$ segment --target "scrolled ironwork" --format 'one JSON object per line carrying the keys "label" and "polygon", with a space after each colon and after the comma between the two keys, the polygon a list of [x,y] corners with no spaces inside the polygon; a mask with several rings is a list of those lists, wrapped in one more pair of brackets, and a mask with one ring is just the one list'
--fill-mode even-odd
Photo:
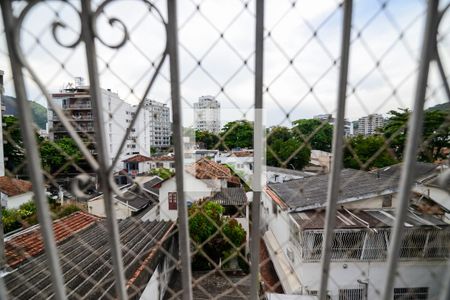
{"label": "scrolled ironwork", "polygon": [[[62,109],[55,104],[45,86],[27,60],[20,45],[21,35],[23,24],[25,20],[34,7],[45,1],[42,0],[34,0],[27,3],[15,20],[15,40],[14,45],[21,64],[29,73],[46,99],[48,106],[52,109],[74,141],[93,170],[97,172],[101,170],[99,164],[80,137],[73,126],[65,115]],[[167,23],[158,8],[152,2],[145,0],[138,0],[148,6],[149,11],[154,13],[157,19],[164,27],[166,39],[165,46],[155,66],[155,71],[151,76],[144,93],[137,107],[134,118],[130,122],[109,170],[104,170],[111,174],[113,169],[117,163],[121,152],[123,151],[127,139],[130,134],[138,116],[145,104],[145,100],[158,76],[167,56]],[[99,4],[96,9],[92,12],[92,26],[96,39],[105,46],[114,49],[118,49],[124,46],[130,38],[130,34],[124,22],[118,18],[106,16],[110,26],[115,27],[119,27],[122,32],[121,40],[116,43],[111,43],[102,38],[97,29],[97,25],[99,18],[105,11],[106,7],[117,1],[106,0]],[[74,41],[68,43],[61,40],[58,34],[59,30],[66,30],[70,27],[66,22],[59,20],[55,20],[51,25],[51,33],[56,43],[63,48],[75,48],[82,42],[82,34],[83,27],[81,26]],[[84,199],[90,197],[86,192],[86,185],[91,183],[92,178],[86,174],[81,174],[74,179],[72,186],[72,191],[77,198]],[[110,185],[113,190],[121,199],[132,200],[129,196],[124,196],[113,180],[110,180]],[[70,2],[62,1],[64,4],[69,5],[79,18],[81,23],[81,12]],[[137,194],[142,192],[142,187],[132,178],[128,179],[138,186]]]}

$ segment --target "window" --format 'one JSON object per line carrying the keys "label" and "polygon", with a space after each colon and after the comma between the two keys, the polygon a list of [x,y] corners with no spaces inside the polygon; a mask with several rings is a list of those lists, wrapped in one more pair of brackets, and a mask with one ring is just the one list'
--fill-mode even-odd
{"label": "window", "polygon": [[360,300],[364,299],[364,289],[339,289],[339,300]]}
{"label": "window", "polygon": [[394,288],[394,300],[401,300],[399,299],[406,300],[424,300],[428,299],[428,287],[417,287],[415,288]]}
{"label": "window", "polygon": [[177,210],[177,193],[175,192],[169,192],[168,195],[168,206],[169,210]]}
{"label": "window", "polygon": [[273,202],[272,200],[272,215],[273,213],[276,217],[277,215],[277,211],[278,213],[277,209],[277,205],[274,200]]}

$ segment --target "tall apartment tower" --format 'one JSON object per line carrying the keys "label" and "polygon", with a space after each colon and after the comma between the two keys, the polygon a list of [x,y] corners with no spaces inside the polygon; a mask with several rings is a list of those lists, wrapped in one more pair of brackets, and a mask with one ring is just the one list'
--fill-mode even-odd
{"label": "tall apartment tower", "polygon": [[170,114],[170,110],[166,104],[152,100],[146,99],[145,101],[143,113],[144,122],[148,131],[149,141],[150,147],[157,148],[165,148],[170,146],[171,130]]}
{"label": "tall apartment tower", "polygon": [[[118,151],[125,134],[126,130],[134,116],[135,107],[125,102],[119,98],[118,94],[107,90],[101,89],[101,93],[103,108],[103,113],[104,129],[108,153],[111,161],[118,154],[119,156],[119,163],[115,166],[119,171],[122,167],[121,161],[131,155],[137,154],[150,155],[150,146],[147,139],[137,133],[143,130],[144,126],[139,119],[134,126],[123,150],[119,154]],[[58,93],[52,94],[52,101],[61,108],[92,154],[97,156],[94,122],[95,118],[92,105],[89,87],[84,85],[81,78],[76,78],[75,84],[70,84]],[[52,140],[57,140],[64,137],[70,137],[68,130],[64,127],[54,111],[49,108],[48,113],[48,122],[49,138]]]}
{"label": "tall apartment tower", "polygon": [[201,96],[198,102],[194,103],[194,125],[195,129],[205,131],[209,131],[215,133],[219,133],[221,128],[220,115],[220,103],[211,96]]}
{"label": "tall apartment tower", "polygon": [[375,134],[377,129],[383,127],[384,123],[384,119],[382,115],[378,114],[370,114],[370,115],[363,117],[358,120],[358,125],[357,134],[366,135],[371,135]]}

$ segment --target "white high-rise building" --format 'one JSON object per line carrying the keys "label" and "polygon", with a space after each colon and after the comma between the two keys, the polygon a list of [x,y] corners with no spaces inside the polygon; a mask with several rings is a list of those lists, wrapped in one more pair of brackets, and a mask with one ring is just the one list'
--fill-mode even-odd
{"label": "white high-rise building", "polygon": [[[101,89],[103,109],[104,130],[108,154],[111,162],[116,155],[119,155],[119,162],[132,155],[139,154],[150,156],[150,145],[149,130],[146,131],[142,116],[140,116],[133,127],[124,147],[122,151],[118,153],[120,145],[125,135],[126,130],[133,118],[135,113],[136,107],[120,99],[117,93],[112,92],[108,90]],[[78,78],[75,85],[69,85],[61,91],[52,95],[52,101],[62,109],[71,122],[76,131],[85,143],[92,154],[97,156],[94,120],[95,118],[91,101],[89,86],[84,86],[81,79]],[[48,119],[49,139],[56,140],[65,137],[69,137],[69,132],[63,125],[53,110],[48,108]],[[118,163],[115,168],[118,170],[122,168],[122,163]]]}
{"label": "white high-rise building", "polygon": [[199,102],[194,103],[194,125],[195,129],[203,131],[209,131],[215,133],[219,133],[221,128],[220,115],[220,103],[211,96],[203,96],[199,98]]}
{"label": "white high-rise building", "polygon": [[144,111],[140,113],[143,115],[145,126],[148,131],[150,147],[161,148],[165,148],[170,146],[171,130],[170,114],[170,110],[166,104],[152,100],[146,99],[144,106]]}
{"label": "white high-rise building", "polygon": [[369,115],[358,119],[358,125],[357,134],[366,135],[371,135],[375,134],[377,129],[383,127],[384,123],[384,119],[382,115],[378,114],[371,114]]}

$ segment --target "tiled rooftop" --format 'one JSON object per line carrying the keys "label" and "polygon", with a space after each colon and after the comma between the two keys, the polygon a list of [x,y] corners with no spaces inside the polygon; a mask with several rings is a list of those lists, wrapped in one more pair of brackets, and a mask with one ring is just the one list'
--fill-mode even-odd
{"label": "tiled rooftop", "polygon": [[32,190],[32,183],[29,181],[12,178],[11,178],[7,176],[0,176],[0,192],[1,192],[9,196],[14,196],[22,194],[28,192]]}
{"label": "tiled rooftop", "polygon": [[[65,286],[68,293],[68,299],[77,299],[82,297],[88,299],[115,299],[114,279],[110,261],[111,256],[108,238],[109,234],[106,226],[105,221],[98,221],[90,227],[58,245]],[[129,218],[119,223],[120,237],[122,244],[122,254],[129,299],[138,299],[157,266],[162,255],[161,246],[167,247],[165,241],[169,242],[174,224],[170,222],[147,221],[143,222],[133,218]],[[4,281],[11,298],[18,299],[45,299],[53,297],[52,282],[47,267],[46,255],[42,254],[32,259],[4,277]]]}
{"label": "tiled rooftop", "polygon": [[127,163],[132,162],[142,162],[151,161],[152,159],[152,158],[139,154],[136,155],[131,157],[130,157],[123,161],[123,162]]}
{"label": "tiled rooftop", "polygon": [[[37,226],[18,233],[10,237],[5,240],[5,254],[7,263],[12,269],[29,258],[40,254],[44,251],[44,247],[40,227]],[[78,232],[90,226],[98,220],[96,216],[80,211],[57,220],[53,222],[53,228],[56,242],[58,243],[63,241]]]}

